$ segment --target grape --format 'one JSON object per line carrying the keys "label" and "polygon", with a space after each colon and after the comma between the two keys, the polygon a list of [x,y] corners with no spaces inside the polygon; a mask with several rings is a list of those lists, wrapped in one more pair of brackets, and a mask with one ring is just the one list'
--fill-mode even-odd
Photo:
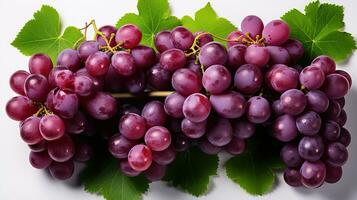
{"label": "grape", "polygon": [[301,166],[301,165],[303,161],[300,156],[299,154],[297,145],[293,144],[285,144],[281,150],[280,152],[280,156],[282,160],[287,166],[288,167],[297,167]]}
{"label": "grape", "polygon": [[90,75],[85,68],[81,68],[83,69],[78,70],[76,73],[77,76],[81,76],[80,75],[86,76],[92,79],[94,85],[94,89],[95,91],[99,91],[103,90],[104,85],[104,81],[102,77],[95,77]]}
{"label": "grape", "polygon": [[202,82],[203,86],[206,90],[207,91],[213,94],[219,94],[223,92],[230,86],[231,82],[231,77],[230,73],[226,67],[222,65],[212,65],[203,73]]}
{"label": "grape", "polygon": [[108,141],[108,149],[111,154],[116,158],[123,159],[123,158],[127,158],[129,152],[131,148],[137,144],[137,141],[133,140],[130,140],[119,134],[114,134],[116,135],[111,136]]}
{"label": "grape", "polygon": [[335,73],[326,76],[325,81],[322,87],[322,91],[325,92],[328,97],[332,99],[338,99],[344,97],[347,93],[349,88],[349,84],[347,79],[343,76],[339,74],[335,74]]}
{"label": "grape", "polygon": [[39,124],[39,129],[42,136],[42,137],[48,141],[50,141],[58,139],[64,135],[66,130],[65,129],[65,125],[62,119],[56,115],[54,114],[50,114],[42,117]]}
{"label": "grape", "polygon": [[329,120],[323,123],[322,131],[323,137],[329,141],[337,141],[340,136],[340,134],[341,130],[339,125],[336,122]]}
{"label": "grape", "polygon": [[150,128],[149,128],[146,133],[144,139],[146,144],[151,150],[156,151],[162,151],[169,147],[171,143],[171,134],[165,127],[161,126],[155,126]]}
{"label": "grape", "polygon": [[154,65],[156,60],[156,56],[155,51],[151,48],[147,46],[139,45],[131,50],[131,54],[137,67],[143,69],[148,68]]}
{"label": "grape", "polygon": [[30,99],[24,96],[17,96],[12,98],[7,102],[6,107],[6,112],[9,117],[14,120],[18,121],[22,121],[34,114],[36,113],[37,109],[36,107]]}
{"label": "grape", "polygon": [[125,175],[129,177],[133,177],[137,176],[142,172],[134,170],[130,165],[128,161],[124,160],[120,162],[120,166],[121,172]]}
{"label": "grape", "polygon": [[54,79],[57,86],[61,89],[67,89],[72,90],[74,85],[75,74],[71,71],[66,69],[65,70],[61,70],[56,72],[54,75]]}
{"label": "grape", "polygon": [[73,176],[74,170],[74,165],[73,161],[69,161],[65,162],[52,162],[52,163],[49,167],[49,171],[52,177],[53,177],[60,180],[64,180],[68,179]]}
{"label": "grape", "polygon": [[76,143],[76,148],[74,158],[75,161],[80,162],[85,162],[89,161],[92,157],[94,152],[92,146],[85,142],[78,142],[80,143]]}
{"label": "grape", "polygon": [[157,126],[161,126],[165,124],[166,120],[166,115],[163,104],[161,102],[157,101],[151,101],[145,105],[142,111],[142,117],[144,117],[146,121],[148,127]]}
{"label": "grape", "polygon": [[163,68],[169,71],[174,71],[185,66],[186,62],[186,58],[185,53],[181,50],[177,49],[173,48],[175,49],[171,49],[164,51],[161,55],[160,60],[160,64],[162,67]]}
{"label": "grape", "polygon": [[234,122],[233,123],[234,136],[241,139],[247,139],[251,137],[252,137],[255,132],[255,124],[252,123],[248,121],[244,120],[238,120]]}
{"label": "grape", "polygon": [[176,153],[175,149],[171,146],[166,149],[162,151],[152,151],[152,157],[155,162],[161,165],[167,165],[174,161],[175,157],[176,157]]}
{"label": "grape", "polygon": [[287,142],[291,141],[297,137],[298,133],[298,131],[295,123],[295,119],[293,116],[285,114],[278,117],[275,121],[273,125],[273,133],[274,137],[283,142]]}
{"label": "grape", "polygon": [[187,96],[191,94],[199,92],[202,88],[201,78],[193,71],[189,69],[185,68],[181,69],[176,70],[172,77],[172,79],[171,83],[174,89],[181,94],[185,96]]}
{"label": "grape", "polygon": [[301,167],[300,170],[301,177],[301,181],[304,186],[308,188],[316,188],[322,185],[325,179],[326,175],[326,168],[323,162],[319,161],[315,162],[305,161]]}
{"label": "grape", "polygon": [[146,123],[145,118],[133,113],[128,113],[121,118],[119,124],[119,130],[122,135],[129,139],[130,139],[134,140],[142,138],[145,134],[147,127]]}
{"label": "grape", "polygon": [[181,123],[181,129],[182,131],[187,137],[192,138],[199,138],[203,136],[205,134],[206,130],[206,126],[207,122],[205,121],[196,123],[191,121],[187,119],[183,119]]}
{"label": "grape", "polygon": [[38,143],[43,140],[43,137],[42,137],[39,129],[40,119],[39,117],[33,116],[32,116],[21,122],[20,127],[20,134],[23,141],[30,145]]}
{"label": "grape", "polygon": [[53,103],[53,111],[61,117],[66,119],[73,118],[78,111],[79,105],[78,99],[77,95],[68,91],[64,90],[59,90],[54,93],[52,104]]}
{"label": "grape", "polygon": [[18,70],[11,75],[9,83],[12,90],[17,93],[21,95],[25,96],[24,85],[26,78],[31,74],[23,70]]}
{"label": "grape", "polygon": [[270,108],[269,102],[264,98],[260,96],[252,96],[248,101],[246,105],[246,112],[247,118],[250,122],[258,124],[267,121],[270,116],[271,111]]}
{"label": "grape", "polygon": [[307,104],[309,109],[318,113],[322,113],[326,111],[328,109],[330,102],[326,94],[318,90],[311,90],[306,94]]}
{"label": "grape", "polygon": [[[85,63],[85,67],[88,73],[92,76],[101,76],[105,75],[108,71],[110,64],[110,59],[107,53],[99,51],[90,55],[87,59]],[[112,60],[112,61],[114,65],[113,58]]]}
{"label": "grape", "polygon": [[265,25],[265,26],[262,32],[263,37],[265,38],[265,42],[269,45],[280,45],[287,41],[289,39],[290,35],[290,30],[288,24],[287,24],[281,20],[274,20]]}
{"label": "grape", "polygon": [[195,38],[198,37],[198,45],[201,47],[208,43],[213,41],[214,39],[212,35],[211,34],[199,31],[195,33],[194,36]]}
{"label": "grape", "polygon": [[253,94],[257,92],[258,92],[262,85],[263,81],[263,76],[261,71],[257,66],[250,64],[245,64],[238,68],[236,72],[235,71],[234,82],[234,86],[237,88],[239,92],[241,92],[245,94]]}
{"label": "grape", "polygon": [[27,77],[24,84],[24,90],[27,97],[34,101],[40,102],[44,102],[46,99],[47,95],[49,91],[49,85],[47,80],[45,76],[38,74],[32,74]]}
{"label": "grape", "polygon": [[86,117],[83,113],[79,111],[79,112],[76,113],[73,118],[69,119],[64,119],[66,132],[74,134],[79,134],[85,131],[86,127],[88,124]]}
{"label": "grape", "polygon": [[176,151],[178,152],[182,152],[188,150],[188,149],[190,146],[190,142],[191,140],[186,136],[181,133],[178,133],[173,139],[173,144],[175,148]]}
{"label": "grape", "polygon": [[321,125],[321,119],[319,115],[315,112],[311,111],[309,111],[305,113],[296,118],[296,125],[300,133],[304,134],[305,135],[314,135],[318,133],[320,129]]}
{"label": "grape", "polygon": [[266,49],[268,50],[269,56],[269,64],[273,65],[276,64],[289,64],[290,62],[290,56],[288,52],[285,48],[278,46],[267,46]]}
{"label": "grape", "polygon": [[[110,65],[108,71],[104,77],[104,88],[108,90],[110,92],[122,92],[124,89],[125,91],[125,83],[124,85],[125,80],[123,76],[121,76],[117,73],[112,65]],[[93,79],[92,79],[94,87],[93,90],[95,90],[95,85]]]}
{"label": "grape", "polygon": [[178,26],[171,31],[171,39],[175,47],[184,51],[189,50],[192,45],[194,41],[194,37],[192,33],[187,29],[181,26]]}
{"label": "grape", "polygon": [[142,33],[138,27],[132,24],[126,24],[118,29],[116,33],[115,40],[117,44],[121,44],[120,46],[124,47],[122,48],[130,49],[134,48],[139,45],[140,42],[142,38]]}
{"label": "grape", "polygon": [[48,153],[49,155],[54,161],[59,162],[64,162],[69,160],[74,156],[75,150],[74,142],[72,140],[68,135],[63,135],[62,137],[56,140],[50,141],[48,144]]}
{"label": "grape", "polygon": [[203,75],[203,73],[200,65],[196,63],[196,60],[188,60],[186,67],[187,68],[191,70],[197,74],[201,79]]}
{"label": "grape", "polygon": [[115,52],[111,59],[112,65],[116,73],[123,76],[130,76],[134,74],[136,72],[137,68],[135,64],[135,61],[133,57],[130,53],[124,51]]}
{"label": "grape", "polygon": [[339,181],[341,179],[342,175],[342,167],[334,167],[327,164],[326,167],[326,176],[325,181],[329,183],[335,183]]}
{"label": "grape", "polygon": [[81,66],[81,61],[79,55],[77,51],[72,49],[65,49],[58,55],[57,60],[57,65],[63,66],[74,72],[78,70]]}
{"label": "grape", "polygon": [[296,88],[298,84],[299,75],[297,71],[294,69],[282,64],[277,64],[273,66],[272,66],[270,70],[266,73],[266,81],[268,85],[276,91],[281,93],[287,90]]}
{"label": "grape", "polygon": [[176,92],[170,94],[165,98],[164,107],[165,111],[168,115],[176,118],[180,118],[184,116],[182,109],[186,98],[178,93]]}
{"label": "grape", "polygon": [[217,146],[221,147],[226,145],[232,140],[233,134],[233,130],[229,120],[228,120],[224,118],[219,118],[211,128],[207,130],[207,135],[206,135],[209,142],[214,145]]}
{"label": "grape", "polygon": [[335,100],[340,104],[341,109],[342,108],[344,107],[346,102],[345,103],[345,98],[343,97]]}
{"label": "grape", "polygon": [[58,66],[54,68],[50,71],[50,72],[48,76],[48,81],[51,89],[58,87],[55,79],[56,79],[57,72],[64,70],[68,70],[68,68],[63,66]]}
{"label": "grape", "polygon": [[208,43],[202,47],[198,56],[199,60],[199,61],[205,68],[205,69],[212,65],[223,65],[227,62],[228,58],[228,54],[227,51],[224,46],[219,43],[215,42],[211,42],[209,43]]}
{"label": "grape", "polygon": [[77,95],[82,96],[89,96],[94,90],[94,85],[92,79],[86,76],[82,76],[76,76],[74,79],[73,85],[74,87],[74,91]]}
{"label": "grape", "polygon": [[[114,26],[108,25],[101,27],[98,31],[103,33],[103,34],[108,41],[108,43],[112,35],[116,36],[115,35],[117,31],[117,30]],[[107,46],[106,42],[105,41],[102,36],[98,35],[96,37],[96,41],[102,46]],[[116,44],[115,37],[110,41],[109,45],[112,47],[116,46]]]}
{"label": "grape", "polygon": [[90,41],[86,41],[81,44],[78,48],[78,54],[80,58],[82,61],[86,61],[89,56],[99,51],[99,48],[100,42],[95,41],[91,40]]}
{"label": "grape", "polygon": [[247,48],[244,56],[245,60],[248,64],[252,64],[256,65],[261,68],[268,63],[270,55],[269,56],[269,52],[266,47],[264,47],[256,45],[251,45],[248,47]]}
{"label": "grape", "polygon": [[297,62],[300,58],[301,59],[304,53],[304,49],[302,43],[300,41],[292,39],[290,39],[288,40],[281,46],[287,50],[290,56],[290,60],[293,62]]}
{"label": "grape", "polygon": [[260,35],[261,37],[264,26],[264,25],[261,19],[258,17],[254,15],[249,15],[244,18],[241,23],[241,28],[243,33],[249,33],[252,38],[256,38],[256,36]]}
{"label": "grape", "polygon": [[117,103],[115,99],[109,94],[104,92],[98,92],[89,97],[84,104],[84,106],[86,110],[93,118],[101,120],[104,120],[112,118],[116,113],[117,111]]}
{"label": "grape", "polygon": [[284,112],[283,112],[280,100],[275,100],[272,105],[272,108],[271,108],[274,114],[278,116],[284,114]]}
{"label": "grape", "polygon": [[324,145],[323,141],[321,137],[317,135],[313,136],[304,136],[300,141],[298,146],[298,150],[301,157],[306,160],[311,161],[315,161],[319,160],[322,156],[324,152]]}
{"label": "grape", "polygon": [[340,136],[338,140],[339,142],[347,147],[351,142],[351,135],[347,129],[346,128],[342,128],[340,132]]}
{"label": "grape", "polygon": [[301,85],[310,90],[313,90],[318,89],[323,85],[325,78],[324,72],[319,68],[313,65],[307,67],[302,70],[299,77]]}
{"label": "grape", "polygon": [[287,114],[293,115],[297,115],[304,111],[305,107],[306,107],[307,101],[305,95],[302,91],[295,89],[290,89],[285,92],[280,96],[280,100],[283,112]]}
{"label": "grape", "polygon": [[204,140],[199,146],[202,152],[204,152],[206,154],[210,155],[214,155],[220,152],[222,148],[223,147],[219,147],[212,144],[207,140]]}
{"label": "grape", "polygon": [[348,158],[348,152],[345,146],[342,144],[338,142],[334,142],[329,144],[328,144],[326,148],[326,161],[331,165],[337,167],[339,167],[345,164]]}
{"label": "grape", "polygon": [[29,147],[32,152],[41,152],[46,150],[47,148],[47,141],[43,140],[41,140],[41,141],[35,144],[29,145],[28,145]]}
{"label": "grape", "polygon": [[189,120],[193,122],[201,122],[207,119],[210,113],[211,109],[211,105],[208,98],[205,96],[199,93],[194,93],[187,97],[183,104],[182,110],[185,117]]}
{"label": "grape", "polygon": [[162,31],[155,35],[154,42],[156,49],[161,53],[169,49],[175,48],[173,42],[171,38],[171,32],[169,31]]}
{"label": "grape", "polygon": [[123,105],[121,111],[120,109],[120,114],[121,116],[129,113],[132,113],[140,115],[141,111],[136,107],[132,105],[128,104],[124,104],[126,105]]}
{"label": "grape", "polygon": [[340,115],[339,116],[336,120],[336,121],[341,127],[345,125],[347,121],[347,114],[345,110],[342,110]]}
{"label": "grape", "polygon": [[127,77],[125,84],[126,87],[129,92],[133,94],[138,94],[144,91],[144,90],[146,86],[146,82],[145,75],[143,71],[138,71],[138,72],[129,77]]}
{"label": "grape", "polygon": [[293,187],[298,187],[302,186],[301,179],[301,175],[299,171],[293,168],[286,168],[284,172],[284,181],[289,185]]}
{"label": "grape", "polygon": [[50,57],[44,54],[39,54],[41,53],[32,55],[30,59],[28,64],[30,73],[33,74],[40,74],[46,77],[48,76],[53,67],[53,64]]}
{"label": "grape", "polygon": [[29,156],[29,160],[31,165],[35,168],[40,169],[44,169],[48,168],[51,164],[52,163],[52,159],[51,159],[46,151],[38,152],[32,152],[32,150]]}
{"label": "grape", "polygon": [[312,62],[311,64],[323,70],[326,76],[335,72],[336,68],[336,65],[334,61],[330,57],[323,55],[316,57]]}
{"label": "grape", "polygon": [[212,106],[217,113],[221,116],[225,118],[238,118],[242,116],[244,114],[246,101],[244,97],[240,94],[236,92],[232,91],[224,93],[217,95],[211,95],[210,97],[210,101]]}
{"label": "grape", "polygon": [[241,44],[236,44],[238,45],[231,46],[228,50],[228,65],[233,69],[238,69],[241,65],[245,64],[245,61],[244,56],[247,48],[245,45]]}
{"label": "grape", "polygon": [[137,144],[139,145],[136,145],[129,151],[128,158],[129,165],[135,170],[138,171],[144,171],[148,169],[152,163],[152,154],[150,149],[146,146],[142,144]]}
{"label": "grape", "polygon": [[233,137],[231,141],[225,146],[225,150],[229,153],[233,155],[239,155],[243,153],[246,147],[246,145],[245,140],[234,137]]}
{"label": "grape", "polygon": [[352,84],[352,79],[350,75],[350,73],[349,75],[346,71],[340,70],[336,70],[335,73],[338,74],[342,75],[343,76],[348,80],[349,84],[349,88],[351,88]]}
{"label": "grape", "polygon": [[144,173],[146,178],[151,182],[158,181],[162,179],[165,175],[166,170],[166,166],[157,164],[156,163],[152,163],[152,164]]}
{"label": "grape", "polygon": [[239,44],[243,43],[242,41],[245,36],[244,36],[243,32],[242,32],[238,30],[236,31],[234,31],[230,33],[227,37],[227,42],[228,40],[227,44],[228,48],[229,48],[237,44]]}
{"label": "grape", "polygon": [[171,86],[170,81],[171,83],[171,75],[169,71],[164,69],[158,64],[156,64],[147,71],[146,74],[147,80],[149,85],[150,85],[156,89],[161,90],[166,90],[170,88]]}

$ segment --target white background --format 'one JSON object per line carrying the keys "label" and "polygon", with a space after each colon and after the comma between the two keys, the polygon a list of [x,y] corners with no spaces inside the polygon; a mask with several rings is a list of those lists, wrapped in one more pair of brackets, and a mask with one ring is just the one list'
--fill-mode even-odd
{"label": "white background", "polygon": [[[82,27],[87,20],[95,19],[98,25],[113,24],[126,12],[136,12],[136,0],[99,0],[95,1],[81,0],[0,0],[0,90],[0,109],[0,129],[0,200],[18,200],[22,199],[33,200],[99,200],[103,198],[84,192],[80,186],[52,180],[43,172],[32,168],[28,162],[28,156],[29,150],[19,137],[18,123],[9,119],[6,115],[4,107],[8,99],[15,95],[8,85],[8,79],[15,70],[22,69],[27,69],[27,62],[28,58],[22,55],[14,48],[10,44],[22,26],[31,18],[33,13],[40,8],[42,4],[48,4],[54,6],[60,14],[65,26],[70,25]],[[193,197],[176,189],[168,187],[162,182],[152,184],[148,193],[144,195],[144,200],[186,200],[190,199],[211,200],[223,199],[228,200],[248,200],[253,199],[276,200],[281,199],[298,200],[302,199],[309,200],[357,200],[357,142],[356,137],[357,125],[356,121],[357,117],[357,85],[355,84],[347,97],[346,108],[349,117],[347,124],[353,138],[352,143],[349,148],[350,158],[344,169],[343,179],[337,184],[333,185],[326,184],[317,190],[294,189],[286,185],[280,176],[272,192],[260,197],[254,197],[243,191],[240,187],[229,180],[221,169],[218,176],[213,178],[211,188],[205,196],[198,198]],[[212,5],[219,15],[231,20],[234,24],[239,25],[244,16],[251,14],[259,15],[265,22],[278,18],[285,12],[292,8],[297,8],[302,10],[309,1],[305,0],[284,1],[280,0],[211,0]],[[355,38],[357,34],[357,26],[356,22],[357,16],[357,0],[334,0],[327,2],[342,4],[345,8],[346,31],[351,32]],[[206,4],[207,0],[170,0],[173,14],[179,17],[187,14],[192,16],[194,12]],[[357,82],[357,55],[353,55],[348,61],[338,64],[352,75],[355,82]]]}

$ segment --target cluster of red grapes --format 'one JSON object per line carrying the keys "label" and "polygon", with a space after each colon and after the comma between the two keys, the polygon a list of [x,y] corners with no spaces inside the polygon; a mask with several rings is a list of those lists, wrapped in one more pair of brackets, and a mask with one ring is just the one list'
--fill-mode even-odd
{"label": "cluster of red grapes", "polygon": [[[258,16],[246,16],[242,22],[241,29],[230,33],[226,39],[204,32],[192,33],[182,26],[159,32],[154,39],[155,49],[141,45],[142,33],[136,25],[128,24],[117,29],[111,26],[104,26],[97,30],[97,40],[84,41],[77,49],[67,49],[61,52],[54,69],[49,57],[42,54],[32,56],[29,63],[30,72],[16,71],[10,79],[10,87],[20,95],[10,100],[6,108],[8,114],[12,119],[21,121],[21,136],[31,149],[30,162],[35,168],[48,169],[55,178],[68,179],[73,173],[73,160],[88,161],[93,153],[92,147],[83,138],[98,134],[107,140],[107,147],[112,156],[119,160],[119,169],[127,176],[136,176],[142,173],[152,182],[164,178],[167,165],[174,161],[177,152],[184,151],[195,144],[206,154],[216,154],[223,150],[233,155],[240,155],[246,148],[246,140],[252,137],[258,127],[266,127],[276,139],[287,144],[281,149],[281,157],[288,167],[284,173],[285,182],[293,186],[319,187],[324,182],[337,182],[342,174],[341,166],[346,162],[350,133],[343,127],[346,121],[346,112],[342,109],[345,103],[344,98],[352,84],[351,77],[345,72],[337,69],[334,61],[327,56],[320,56],[313,60],[310,66],[304,67],[297,64],[304,56],[303,45],[297,40],[291,39],[288,25],[280,20],[274,20],[265,25]],[[228,48],[218,42],[213,39],[226,40]],[[103,126],[105,131],[98,131],[92,126]],[[120,103],[114,97],[119,98]]]}

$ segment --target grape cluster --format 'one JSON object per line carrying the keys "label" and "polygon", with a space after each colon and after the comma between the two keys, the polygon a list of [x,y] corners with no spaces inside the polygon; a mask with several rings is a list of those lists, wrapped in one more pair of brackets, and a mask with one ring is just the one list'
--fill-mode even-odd
{"label": "grape cluster", "polygon": [[[131,178],[143,173],[151,182],[164,178],[167,165],[173,162],[177,152],[185,151],[192,146],[198,146],[205,154],[216,154],[223,150],[233,155],[239,155],[245,151],[247,139],[251,138],[259,127],[267,128],[273,137],[286,144],[281,151],[281,158],[288,167],[284,173],[285,182],[293,186],[319,187],[323,182],[337,182],[343,173],[341,167],[347,160],[347,147],[350,142],[350,134],[344,127],[347,117],[343,109],[345,96],[352,84],[351,78],[345,71],[337,70],[335,63],[330,57],[322,55],[314,59],[310,66],[305,67],[297,64],[305,56],[302,42],[291,39],[288,25],[280,20],[274,20],[265,25],[258,16],[246,16],[241,24],[241,30],[234,31],[224,39],[207,32],[192,33],[182,26],[160,32],[154,36],[155,49],[140,44],[143,35],[137,26],[130,24],[124,25],[118,29],[108,25],[96,30],[96,40],[83,41],[77,49],[66,49],[59,54],[55,69],[48,55],[34,54],[29,61],[29,72],[15,71],[10,80],[10,87],[20,95],[10,100],[5,109],[11,118],[20,122],[21,136],[31,149],[30,162],[34,167],[43,169],[48,168],[54,177],[64,180],[73,174],[73,160],[88,161],[93,153],[93,147],[84,141],[86,137],[100,136],[105,139],[109,153],[119,161],[118,169]],[[226,41],[228,48],[214,39]]]}

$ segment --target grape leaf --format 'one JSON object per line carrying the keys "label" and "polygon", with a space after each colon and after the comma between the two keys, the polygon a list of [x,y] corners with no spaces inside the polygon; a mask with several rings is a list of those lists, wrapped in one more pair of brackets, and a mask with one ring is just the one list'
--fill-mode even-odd
{"label": "grape leaf", "polygon": [[178,154],[174,162],[168,167],[166,175],[165,180],[171,182],[175,187],[179,187],[185,191],[195,196],[199,196],[205,193],[208,189],[210,181],[210,177],[217,174],[218,164],[218,155],[208,155],[202,152],[196,148],[192,148],[189,150]]}
{"label": "grape leaf", "polygon": [[120,170],[118,165],[118,161],[114,159],[109,159],[105,160],[95,161],[90,162],[85,170],[81,174],[81,180],[84,185],[86,191],[91,193],[95,193],[103,196],[107,200],[138,200],[142,199],[142,194],[148,190],[149,186],[147,179],[142,176],[134,177],[128,177],[123,174]]}
{"label": "grape leaf", "polygon": [[293,9],[284,14],[281,18],[288,23],[291,31],[291,37],[299,40],[302,42],[305,49],[305,53],[304,60],[305,64],[310,62],[315,57],[319,55],[324,54],[331,56],[334,60],[339,61],[346,59],[356,48],[356,42],[350,33],[340,31],[344,27],[343,16],[343,7],[338,5],[324,3],[323,5],[318,1],[313,1],[305,7],[305,15],[296,9]]}
{"label": "grape leaf", "polygon": [[34,13],[34,18],[27,22],[18,34],[15,39],[11,44],[19,50],[22,54],[29,56],[36,53],[45,53],[51,57],[52,61],[56,61],[58,54],[64,49],[73,47],[74,44],[84,36],[77,27],[70,26],[65,29],[63,34],[61,36],[61,28],[62,30],[61,21],[58,12],[53,8],[47,5],[43,5],[40,10]]}
{"label": "grape leaf", "polygon": [[218,17],[216,13],[212,8],[210,3],[207,3],[206,6],[199,10],[195,13],[195,19],[194,19],[187,15],[182,18],[182,25],[184,26],[193,32],[201,31],[205,31],[210,33],[221,38],[226,38],[229,33],[238,29],[231,22],[224,18]]}
{"label": "grape leaf", "polygon": [[149,46],[154,47],[154,37],[157,32],[164,30],[168,30],[181,25],[180,20],[174,16],[171,16],[168,0],[138,0],[137,7],[139,14],[129,13],[126,14],[117,21],[116,27],[119,27],[125,24],[129,23],[134,24],[138,26],[142,32],[143,36],[141,43]]}

